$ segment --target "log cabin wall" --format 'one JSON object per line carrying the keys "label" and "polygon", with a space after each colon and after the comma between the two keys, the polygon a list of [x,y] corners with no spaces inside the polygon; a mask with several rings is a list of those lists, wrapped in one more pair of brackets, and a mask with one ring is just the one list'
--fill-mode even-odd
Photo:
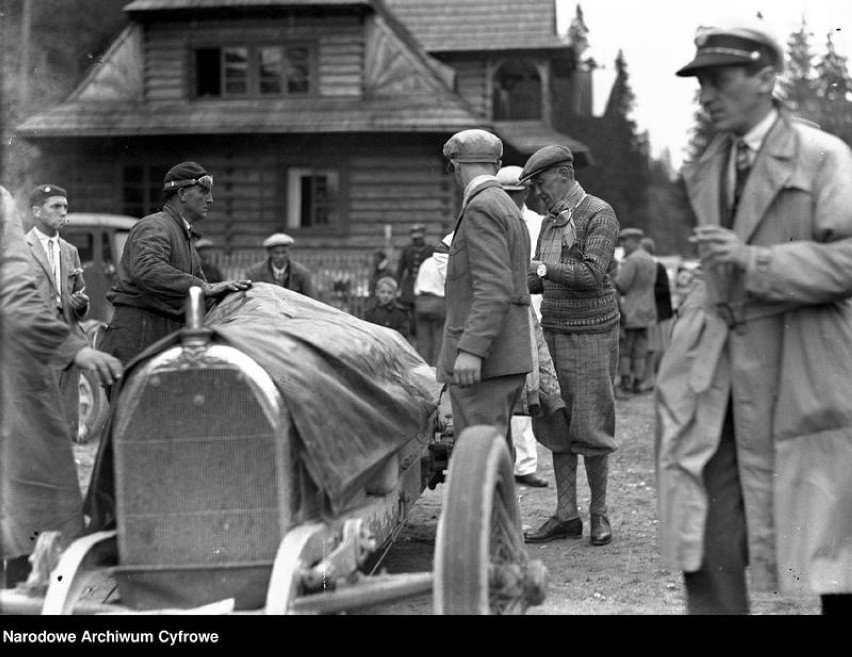
{"label": "log cabin wall", "polygon": [[316,44],[313,68],[319,82],[315,94],[326,96],[360,97],[362,93],[362,77],[364,50],[363,18],[359,15],[317,15],[287,14],[267,19],[235,20],[212,19],[153,22],[145,24],[144,39],[145,77],[145,95],[147,100],[184,100],[192,97],[192,87],[194,80],[192,50],[197,47],[237,44],[282,43],[295,42]]}
{"label": "log cabin wall", "polygon": [[[390,246],[397,251],[408,243],[411,224],[421,223],[426,225],[427,238],[437,243],[452,227],[460,204],[460,195],[440,153],[446,135],[317,134],[313,135],[220,135],[122,139],[57,141],[55,155],[43,159],[45,178],[61,181],[69,188],[71,211],[142,215],[160,208],[159,192],[165,171],[179,161],[196,160],[214,175],[214,202],[209,217],[197,228],[228,252],[258,248],[264,237],[281,230],[293,235],[302,249],[371,249],[387,247],[387,226],[391,232]],[[340,173],[339,206],[340,224],[326,228],[300,229],[287,225],[288,189],[287,172],[294,167],[336,168]],[[139,184],[138,175],[147,176],[147,185]],[[51,142],[45,142],[45,152],[52,150]],[[142,195],[146,199],[142,206],[137,205]]]}

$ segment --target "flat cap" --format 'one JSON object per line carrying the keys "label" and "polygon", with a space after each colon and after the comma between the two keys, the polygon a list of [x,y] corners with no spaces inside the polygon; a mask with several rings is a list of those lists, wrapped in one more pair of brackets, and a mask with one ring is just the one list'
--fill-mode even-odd
{"label": "flat cap", "polygon": [[61,196],[67,199],[68,195],[66,190],[56,185],[44,183],[44,184],[39,185],[32,190],[29,197],[29,203],[30,207],[40,205],[42,205],[46,199],[55,196]]}
{"label": "flat cap", "polygon": [[415,224],[411,226],[410,231],[411,234],[425,234],[425,226],[422,224]]}
{"label": "flat cap", "polygon": [[521,166],[508,166],[500,168],[496,176],[503,189],[507,191],[522,191],[527,189],[526,185],[520,182],[520,177],[523,170]]}
{"label": "flat cap", "polygon": [[214,246],[214,242],[210,239],[206,238],[200,238],[195,243],[195,247],[198,251],[198,249],[209,248]]}
{"label": "flat cap", "polygon": [[635,238],[640,239],[644,237],[644,232],[642,229],[631,227],[622,229],[619,233],[619,239],[630,238]]}
{"label": "flat cap", "polygon": [[573,155],[570,149],[564,145],[552,144],[539,149],[529,158],[524,166],[519,179],[521,183],[528,181],[533,177],[546,170],[555,167],[565,165],[573,165]]}
{"label": "flat cap", "polygon": [[487,131],[480,129],[468,129],[455,134],[444,144],[443,153],[446,158],[465,163],[495,163],[502,158],[503,150],[503,144],[499,137]]}
{"label": "flat cap", "polygon": [[727,66],[746,65],[758,62],[776,67],[779,71],[783,68],[784,54],[779,42],[766,29],[757,26],[724,28],[716,27],[699,27],[695,35],[696,54],[693,60],[676,72],[678,77],[687,77],[694,76],[704,69]]}
{"label": "flat cap", "polygon": [[266,248],[269,248],[277,246],[288,246],[294,244],[294,239],[285,233],[276,233],[271,235],[263,241],[262,245]]}

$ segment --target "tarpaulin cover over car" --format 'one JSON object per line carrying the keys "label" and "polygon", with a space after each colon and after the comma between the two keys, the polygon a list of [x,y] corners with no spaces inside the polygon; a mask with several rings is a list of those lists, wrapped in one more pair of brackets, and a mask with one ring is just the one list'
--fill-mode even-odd
{"label": "tarpaulin cover over car", "polygon": [[[234,347],[255,360],[268,373],[280,391],[302,447],[302,458],[311,476],[326,495],[333,513],[341,509],[396,450],[430,429],[428,419],[437,406],[441,392],[433,371],[398,332],[360,320],[352,315],[292,291],[266,283],[256,283],[249,291],[232,293],[207,313],[205,322],[212,331],[212,342]],[[86,512],[91,518],[89,531],[111,528],[115,523],[112,430],[112,415],[97,455],[85,505]],[[123,384],[143,362],[180,342],[180,331],[155,343],[127,365]],[[112,398],[117,396],[122,384],[116,384]]]}
{"label": "tarpaulin cover over car", "polygon": [[206,325],[214,331],[217,343],[223,341],[255,359],[272,378],[282,395],[304,449],[304,461],[313,479],[327,495],[334,511],[339,509],[389,455],[414,438],[428,430],[427,421],[437,406],[440,388],[431,369],[408,342],[394,330],[375,325],[303,295],[270,284],[256,283],[250,290],[232,294],[207,314]]}

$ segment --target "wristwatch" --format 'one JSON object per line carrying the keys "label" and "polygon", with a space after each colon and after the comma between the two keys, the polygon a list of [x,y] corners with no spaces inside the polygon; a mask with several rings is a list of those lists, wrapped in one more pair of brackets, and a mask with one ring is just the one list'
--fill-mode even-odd
{"label": "wristwatch", "polygon": [[536,273],[539,278],[545,278],[547,273],[547,268],[546,264],[542,263],[540,264],[539,264],[537,268]]}

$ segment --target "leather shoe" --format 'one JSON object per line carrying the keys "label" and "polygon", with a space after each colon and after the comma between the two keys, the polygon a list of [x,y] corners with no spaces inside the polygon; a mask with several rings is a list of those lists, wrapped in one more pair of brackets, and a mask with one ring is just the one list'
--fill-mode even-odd
{"label": "leather shoe", "polygon": [[523,475],[515,476],[515,481],[516,483],[531,487],[546,487],[550,484],[545,480],[539,477],[534,473]]}
{"label": "leather shoe", "polygon": [[592,545],[599,546],[608,544],[612,539],[612,533],[610,524],[606,516],[592,513],[591,518],[590,541]]}
{"label": "leather shoe", "polygon": [[580,538],[582,535],[582,521],[579,517],[566,521],[562,521],[555,517],[550,517],[543,523],[539,529],[534,532],[528,533],[524,532],[524,540],[528,543],[540,543],[562,538]]}

